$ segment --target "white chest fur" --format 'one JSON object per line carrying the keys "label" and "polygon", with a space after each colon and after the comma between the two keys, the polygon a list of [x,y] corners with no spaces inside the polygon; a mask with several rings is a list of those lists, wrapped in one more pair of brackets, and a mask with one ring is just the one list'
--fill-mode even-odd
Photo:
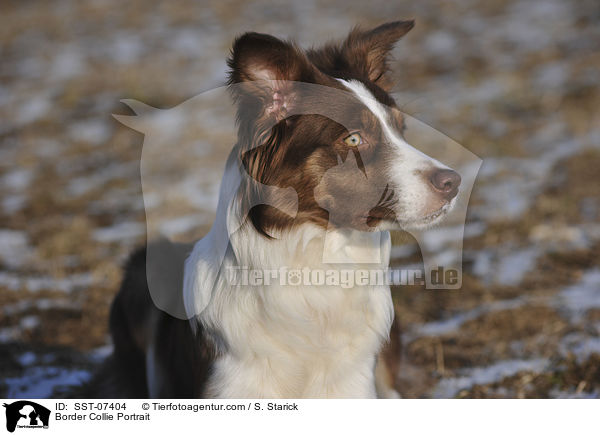
{"label": "white chest fur", "polygon": [[257,270],[304,269],[344,270],[351,273],[358,268],[369,269],[388,266],[390,241],[388,233],[335,233],[326,244],[323,230],[307,226],[276,240],[268,240],[257,234],[239,233],[231,237],[232,251],[226,256],[211,295],[210,302],[198,317],[205,326],[216,333],[224,344],[223,355],[216,363],[208,388],[209,396],[222,398],[247,397],[258,398],[375,397],[374,369],[377,353],[388,334],[393,317],[393,309],[389,287],[385,285],[365,285],[349,288],[333,285],[283,285],[275,280],[269,285],[252,286],[248,285],[231,286],[227,281],[226,271],[234,262]]}

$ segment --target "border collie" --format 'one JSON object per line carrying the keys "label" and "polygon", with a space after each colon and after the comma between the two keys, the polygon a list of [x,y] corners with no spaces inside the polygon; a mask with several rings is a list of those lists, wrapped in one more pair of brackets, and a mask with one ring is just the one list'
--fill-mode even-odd
{"label": "border collie", "polygon": [[[398,352],[396,340],[387,359],[380,356],[393,326],[394,312],[389,285],[359,281],[349,289],[333,283],[286,285],[278,279],[251,283],[232,282],[230,270],[291,271],[333,271],[387,268],[391,243],[389,230],[425,228],[439,221],[453,207],[461,179],[456,172],[412,147],[403,139],[404,119],[389,93],[388,56],[395,43],[413,27],[414,21],[396,21],[368,30],[354,29],[343,42],[308,50],[266,34],[246,33],[235,40],[228,63],[230,70],[229,88],[238,108],[238,138],[226,165],[215,223],[209,234],[192,246],[159,241],[136,253],[129,259],[121,289],[112,304],[110,326],[115,349],[99,378],[104,378],[97,395],[131,397],[262,398],[358,398],[397,397],[390,376]],[[148,284],[181,300],[191,320],[176,319],[153,305]],[[221,240],[226,240],[224,249],[218,248]]]}

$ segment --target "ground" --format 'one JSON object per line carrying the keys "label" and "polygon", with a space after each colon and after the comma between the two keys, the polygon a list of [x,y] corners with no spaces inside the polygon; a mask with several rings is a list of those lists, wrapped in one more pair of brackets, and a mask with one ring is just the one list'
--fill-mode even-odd
{"label": "ground", "polygon": [[[600,9],[595,1],[432,1],[403,3],[375,0],[368,2],[296,2],[278,6],[270,2],[168,3],[152,9],[141,2],[82,2],[63,0],[49,3],[7,1],[0,4],[0,296],[0,396],[34,398],[60,394],[84,379],[111,347],[107,335],[107,310],[121,278],[121,267],[128,253],[147,239],[146,216],[151,236],[159,231],[176,240],[193,240],[207,231],[214,215],[218,183],[233,131],[214,112],[165,153],[165,168],[153,168],[143,187],[139,176],[144,136],[117,122],[110,114],[132,114],[119,100],[136,99],[158,108],[169,108],[225,82],[225,61],[232,38],[248,29],[293,38],[305,47],[342,36],[354,25],[373,26],[391,19],[415,18],[417,25],[395,49],[396,98],[403,111],[449,137],[483,160],[469,203],[463,253],[463,284],[461,290],[429,290],[411,285],[393,288],[396,313],[403,329],[402,369],[398,384],[403,397],[600,397],[600,183],[596,182],[600,160],[600,54],[598,50]],[[418,264],[422,258],[412,236],[395,234],[394,266]],[[440,252],[457,252],[442,227],[431,240]],[[231,110],[228,99],[216,99],[214,110]]]}

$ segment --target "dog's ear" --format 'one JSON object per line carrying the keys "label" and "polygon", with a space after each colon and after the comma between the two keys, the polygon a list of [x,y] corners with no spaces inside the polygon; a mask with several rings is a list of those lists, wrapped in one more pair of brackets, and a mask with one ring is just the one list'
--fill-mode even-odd
{"label": "dog's ear", "polygon": [[343,46],[343,50],[349,60],[354,62],[371,81],[376,83],[381,87],[388,90],[392,85],[385,75],[388,70],[388,63],[391,50],[394,48],[395,43],[414,27],[414,20],[400,21],[387,23],[368,31],[363,31],[357,28],[352,31],[344,42]]}
{"label": "dog's ear", "polygon": [[414,27],[414,20],[387,23],[367,31],[355,28],[341,44],[330,44],[320,49],[308,51],[309,57],[319,69],[334,77],[345,78],[359,78],[369,80],[375,83],[383,89],[390,90],[393,84],[387,76],[389,56],[394,44]]}
{"label": "dog's ear", "polygon": [[242,98],[258,99],[261,104],[262,111],[269,116],[274,116],[278,121],[284,118],[294,102],[294,95],[293,82],[314,82],[315,76],[318,72],[300,49],[290,42],[283,41],[270,35],[251,32],[241,36],[234,42],[228,62],[230,70],[228,83],[235,97]]}

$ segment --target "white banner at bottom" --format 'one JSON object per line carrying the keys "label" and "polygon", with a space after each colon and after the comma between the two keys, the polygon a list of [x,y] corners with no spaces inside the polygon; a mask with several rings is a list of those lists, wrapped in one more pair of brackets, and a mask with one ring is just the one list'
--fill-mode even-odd
{"label": "white banner at bottom", "polygon": [[164,434],[174,429],[202,433],[219,433],[264,434],[299,433],[305,434],[336,433],[421,433],[500,434],[505,435],[508,430],[517,433],[578,433],[598,431],[597,411],[600,402],[593,400],[353,400],[112,400],[14,400],[1,400],[4,406],[1,433],[14,433],[19,435],[82,434],[102,434],[134,431],[146,434]]}

